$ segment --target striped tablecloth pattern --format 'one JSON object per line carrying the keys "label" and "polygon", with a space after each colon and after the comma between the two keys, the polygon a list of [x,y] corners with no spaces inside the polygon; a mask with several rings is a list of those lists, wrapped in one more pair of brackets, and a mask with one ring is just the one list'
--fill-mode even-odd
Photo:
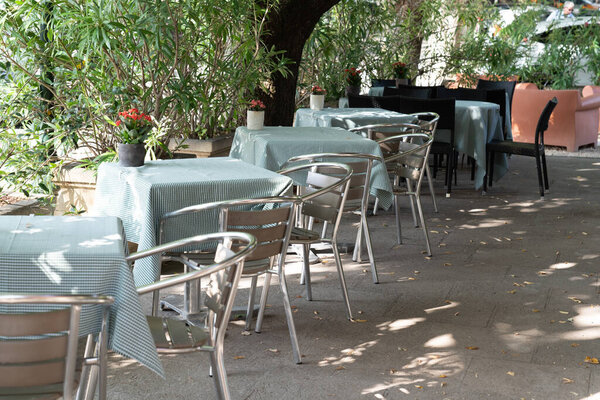
{"label": "striped tablecloth pattern", "polygon": [[[1,216],[0,221],[0,292],[30,294],[64,294],[107,295],[115,298],[114,305],[110,307],[109,337],[108,344],[110,349],[127,357],[135,359],[158,374],[165,376],[138,297],[130,269],[125,260],[127,246],[121,221],[114,217],[103,218],[80,216]],[[84,306],[81,321],[81,335],[100,331],[101,309],[97,306]],[[42,307],[27,305],[20,308],[10,308],[10,312],[28,312]],[[0,306],[0,312],[9,312],[8,306]]]}
{"label": "striped tablecloth pattern", "polygon": [[[150,248],[158,244],[159,224],[160,217],[166,213],[185,207],[214,201],[282,195],[290,189],[293,181],[289,178],[233,158],[220,157],[214,158],[152,161],[139,168],[120,167],[115,163],[104,163],[99,166],[94,205],[91,215],[108,215],[117,216],[122,219],[128,241],[137,243],[139,250]],[[218,231],[218,222],[215,214],[205,214],[192,218],[177,219],[177,225],[168,230],[173,234],[166,237],[166,241]],[[160,277],[160,262],[158,257],[136,261],[133,272],[135,284],[139,286],[151,283]]]}

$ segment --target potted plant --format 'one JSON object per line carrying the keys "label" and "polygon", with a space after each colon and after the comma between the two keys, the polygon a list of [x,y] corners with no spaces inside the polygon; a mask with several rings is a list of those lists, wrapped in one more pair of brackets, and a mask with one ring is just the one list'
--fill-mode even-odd
{"label": "potted plant", "polygon": [[394,75],[396,82],[396,86],[403,85],[407,85],[409,82],[409,70],[406,64],[402,62],[397,62],[393,64],[393,67]]}
{"label": "potted plant", "polygon": [[311,88],[310,102],[310,108],[314,110],[319,110],[323,109],[324,105],[326,90],[317,85],[316,85]]}
{"label": "potted plant", "polygon": [[132,108],[126,111],[119,112],[119,118],[115,123],[118,129],[116,135],[119,140],[117,147],[117,151],[119,159],[119,165],[126,167],[138,167],[144,165],[145,151],[145,141],[152,127],[152,122],[151,117],[135,108]]}
{"label": "potted plant", "polygon": [[361,78],[360,74],[362,71],[355,68],[344,69],[344,77],[347,84],[346,91],[346,96],[351,95],[359,95],[360,93]]}
{"label": "potted plant", "polygon": [[253,130],[261,130],[264,125],[264,111],[266,107],[262,101],[254,99],[250,101],[247,113],[247,128]]}

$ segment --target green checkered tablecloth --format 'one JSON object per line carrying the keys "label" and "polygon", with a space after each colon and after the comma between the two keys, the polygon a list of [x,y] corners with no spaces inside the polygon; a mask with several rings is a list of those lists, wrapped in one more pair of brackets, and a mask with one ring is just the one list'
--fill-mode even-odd
{"label": "green checkered tablecloth", "polygon": [[[292,180],[289,178],[233,158],[222,157],[218,158],[167,160],[146,162],[144,166],[135,168],[119,166],[115,163],[102,163],[99,168],[92,215],[109,215],[121,217],[128,241],[138,243],[138,250],[150,248],[158,244],[159,219],[163,214],[188,206],[215,201],[283,195],[291,188]],[[170,226],[169,232],[174,233],[166,237],[167,241],[218,231],[218,223],[216,215],[210,213],[176,220],[176,226]],[[139,286],[151,283],[160,277],[160,265],[159,256],[140,260],[135,263],[133,272],[135,284]]]}
{"label": "green checkered tablecloth", "polygon": [[314,110],[306,108],[297,109],[294,127],[338,127],[350,129],[362,126],[377,124],[410,123],[416,122],[416,118],[411,116],[379,108],[325,108],[321,110]]}
{"label": "green checkered tablecloth", "polygon": [[[289,158],[300,155],[318,153],[359,153],[372,154],[382,158],[381,150],[376,142],[341,128],[299,127],[266,127],[261,130],[250,130],[245,127],[238,127],[233,141],[230,156],[261,167],[275,171],[280,169]],[[393,198],[391,185],[385,168],[382,162],[376,162],[372,172],[370,193],[378,198],[381,206],[387,209],[391,206]]]}
{"label": "green checkered tablecloth", "polygon": [[[165,376],[138,297],[130,269],[125,260],[126,248],[122,223],[118,218],[112,217],[101,218],[97,217],[75,216],[56,217],[52,216],[0,216],[0,292],[32,294],[93,294],[114,296],[115,302],[110,308],[109,337],[108,344],[110,349],[123,355],[137,360],[158,374]],[[84,306],[81,321],[81,335],[100,331],[101,309],[95,306]],[[11,312],[27,312],[41,306],[24,305],[19,308],[10,308]],[[8,306],[0,306],[0,312],[8,312]]]}

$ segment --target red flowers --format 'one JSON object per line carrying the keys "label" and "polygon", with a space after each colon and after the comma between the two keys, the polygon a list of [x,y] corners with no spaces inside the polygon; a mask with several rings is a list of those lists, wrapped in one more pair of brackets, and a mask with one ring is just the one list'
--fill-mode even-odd
{"label": "red flowers", "polygon": [[318,95],[324,95],[326,92],[326,90],[317,85],[314,85],[311,90],[311,94]]}
{"label": "red flowers", "polygon": [[397,62],[392,64],[393,69],[395,78],[404,79],[409,78],[409,70],[406,64],[402,62]]}
{"label": "red flowers", "polygon": [[248,109],[252,111],[263,111],[267,108],[261,100],[254,99],[249,102],[249,106]]}
{"label": "red flowers", "polygon": [[362,71],[355,68],[344,69],[344,74],[346,82],[351,86],[360,86],[361,82],[361,78],[360,74]]}
{"label": "red flowers", "polygon": [[143,143],[152,128],[152,121],[151,117],[135,108],[132,108],[118,113],[119,119],[115,123],[116,127],[120,128],[117,135],[121,142],[127,144]]}

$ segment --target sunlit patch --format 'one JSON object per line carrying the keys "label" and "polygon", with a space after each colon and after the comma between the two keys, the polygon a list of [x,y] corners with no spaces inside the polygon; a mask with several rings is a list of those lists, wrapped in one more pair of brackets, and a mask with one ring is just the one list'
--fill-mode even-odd
{"label": "sunlit patch", "polygon": [[583,182],[588,181],[588,179],[581,176],[578,176],[569,178],[567,179],[572,180],[579,182]]}
{"label": "sunlit patch", "polygon": [[595,259],[599,257],[600,257],[600,255],[596,254],[588,254],[583,256],[582,255],[582,260],[588,260]]}
{"label": "sunlit patch", "polygon": [[429,340],[424,344],[424,347],[435,348],[445,348],[452,347],[456,346],[456,341],[451,333],[440,335]]}
{"label": "sunlit patch", "polygon": [[510,204],[510,206],[515,207],[530,207],[534,205],[536,203],[532,202],[520,202],[518,203],[514,203]]}
{"label": "sunlit patch", "polygon": [[600,306],[587,306],[585,307],[578,307],[576,311],[580,314],[574,317],[573,318],[573,325],[578,328],[596,327],[600,327]]}
{"label": "sunlit patch", "polygon": [[429,314],[439,311],[456,307],[460,305],[460,303],[458,302],[451,301],[449,304],[442,306],[425,309],[425,313]]}
{"label": "sunlit patch", "polygon": [[426,318],[418,317],[417,318],[401,319],[393,321],[388,321],[378,325],[377,326],[378,329],[388,331],[396,331],[408,328],[413,326],[420,322],[424,322]]}
{"label": "sunlit patch", "polygon": [[577,265],[577,263],[569,262],[561,262],[563,263],[558,263],[554,264],[549,267],[551,269],[559,270],[572,268],[573,267]]}
{"label": "sunlit patch", "polygon": [[459,226],[459,228],[471,229],[484,228],[492,228],[502,226],[512,222],[511,220],[489,219],[484,219],[484,220],[477,224],[478,225],[466,224]]}
{"label": "sunlit patch", "polygon": [[525,208],[520,210],[518,210],[522,213],[530,213],[537,212],[540,210],[537,208]]}
{"label": "sunlit patch", "polygon": [[376,340],[367,342],[358,345],[353,348],[347,348],[340,351],[340,357],[334,356],[326,357],[319,361],[318,365],[323,367],[328,366],[337,366],[350,364],[356,362],[357,358],[363,355],[366,350],[376,345],[379,341]]}
{"label": "sunlit patch", "polygon": [[488,210],[484,209],[472,209],[468,210],[468,212],[473,213],[478,213],[485,212]]}
{"label": "sunlit patch", "polygon": [[600,327],[595,328],[579,329],[578,330],[564,333],[560,335],[560,338],[564,340],[595,340],[600,338]]}

